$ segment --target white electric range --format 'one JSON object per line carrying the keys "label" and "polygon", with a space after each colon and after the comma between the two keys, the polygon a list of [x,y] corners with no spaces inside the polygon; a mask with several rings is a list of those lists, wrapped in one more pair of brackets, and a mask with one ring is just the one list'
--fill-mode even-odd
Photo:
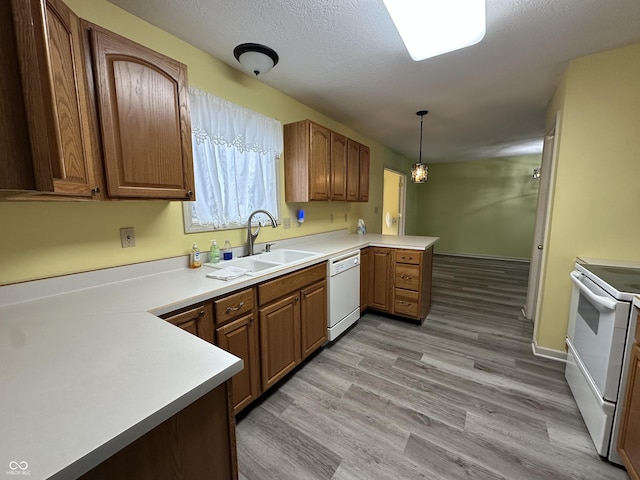
{"label": "white electric range", "polygon": [[573,287],[566,343],[568,349],[565,376],[599,455],[614,463],[622,464],[616,448],[618,439],[629,359],[636,326],[636,315],[632,315],[633,296],[640,294],[640,265],[609,265],[602,260],[597,263],[577,263],[570,275],[573,282]]}

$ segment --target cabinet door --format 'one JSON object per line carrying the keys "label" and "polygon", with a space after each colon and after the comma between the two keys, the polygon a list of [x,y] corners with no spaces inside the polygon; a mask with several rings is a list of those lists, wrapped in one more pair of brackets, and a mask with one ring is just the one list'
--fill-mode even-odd
{"label": "cabinet door", "polygon": [[391,311],[391,304],[390,300],[392,287],[391,266],[391,250],[386,248],[379,248],[375,247],[371,249],[371,276],[372,280],[371,284],[371,294],[369,306],[378,310],[389,312]]}
{"label": "cabinet door", "polygon": [[625,466],[631,478],[636,479],[640,478],[640,347],[637,343],[633,345],[631,360],[629,368],[624,407],[623,416],[621,423],[621,429],[618,444],[618,450]]}
{"label": "cabinet door", "polygon": [[16,33],[16,46],[19,54],[26,116],[28,126],[36,190],[72,196],[90,197],[99,191],[95,178],[98,174],[96,166],[100,161],[95,150],[96,142],[90,134],[88,96],[84,69],[80,20],[61,0],[12,0]]}
{"label": "cabinet door", "polygon": [[369,303],[369,286],[371,278],[371,265],[370,248],[365,248],[361,250],[360,286],[360,305],[361,315],[365,311]]}
{"label": "cabinet door", "polygon": [[183,312],[162,317],[167,321],[199,337],[213,344],[214,342],[214,333],[212,309],[211,304],[208,304],[192,308]]}
{"label": "cabinet door", "polygon": [[90,30],[93,61],[93,69],[102,137],[104,164],[108,194],[112,197],[137,197],[193,200],[193,168],[186,66],[176,61],[94,25],[87,24]]}
{"label": "cabinet door", "polygon": [[301,359],[301,346],[299,294],[297,292],[259,309],[262,382],[263,391],[274,384],[295,367]]}
{"label": "cabinet door", "polygon": [[347,141],[347,201],[358,201],[359,195],[360,172],[359,159],[360,144],[350,139]]}
{"label": "cabinet door", "polygon": [[368,202],[369,194],[369,185],[370,163],[370,150],[368,146],[360,145],[359,152],[359,178],[358,201],[364,202]]}
{"label": "cabinet door", "polygon": [[330,199],[336,201],[346,201],[347,168],[347,138],[344,136],[332,131],[330,135],[331,143],[331,164]]}
{"label": "cabinet door", "polygon": [[251,313],[235,320],[216,330],[217,344],[223,349],[235,355],[244,361],[244,369],[232,378],[232,401],[235,415],[260,395],[260,374],[258,366],[256,333],[254,315]]}
{"label": "cabinet door", "polygon": [[310,122],[310,144],[309,167],[309,200],[329,200],[330,196],[330,191],[329,187],[330,181],[330,130],[317,124]]}
{"label": "cabinet door", "polygon": [[327,284],[326,280],[317,283],[305,288],[301,292],[301,315],[302,356],[303,360],[327,341]]}

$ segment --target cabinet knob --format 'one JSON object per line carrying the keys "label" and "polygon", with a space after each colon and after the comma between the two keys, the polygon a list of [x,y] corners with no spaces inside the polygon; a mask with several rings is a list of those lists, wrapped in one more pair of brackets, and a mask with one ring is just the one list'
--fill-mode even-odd
{"label": "cabinet knob", "polygon": [[193,196],[193,192],[194,191],[190,190],[186,192],[186,198],[191,198]]}
{"label": "cabinet knob", "polygon": [[96,194],[100,193],[100,189],[99,187],[95,187],[91,189],[91,193],[93,194]]}
{"label": "cabinet knob", "polygon": [[198,315],[200,317],[204,317],[206,314],[207,313],[203,310],[201,310]]}

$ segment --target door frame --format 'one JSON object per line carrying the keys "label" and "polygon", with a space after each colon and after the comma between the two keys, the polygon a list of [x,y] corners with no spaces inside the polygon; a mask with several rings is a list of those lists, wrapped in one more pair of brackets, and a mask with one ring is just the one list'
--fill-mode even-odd
{"label": "door frame", "polygon": [[[400,184],[399,185],[398,212],[398,235],[400,236],[405,234],[405,224],[406,202],[406,193],[407,175],[403,173],[397,171],[391,168],[384,167],[384,171],[390,172],[396,175],[398,175]],[[381,215],[382,219],[382,222],[384,222],[384,212],[383,210]],[[384,180],[383,181],[383,205],[384,203]]]}
{"label": "door frame", "polygon": [[542,159],[539,196],[536,214],[536,224],[534,234],[526,301],[522,311],[524,316],[532,321],[534,325],[534,343],[538,331],[542,288],[544,284],[547,258],[547,248],[553,202],[557,160],[559,144],[561,118],[562,112],[558,110],[551,127],[545,135]]}

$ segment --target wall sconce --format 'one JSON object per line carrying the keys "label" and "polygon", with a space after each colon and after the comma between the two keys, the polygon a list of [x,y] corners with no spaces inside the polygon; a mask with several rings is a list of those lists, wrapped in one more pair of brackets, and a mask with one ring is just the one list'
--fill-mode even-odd
{"label": "wall sconce", "polygon": [[424,115],[428,114],[428,110],[421,110],[415,113],[421,117],[420,124],[420,136],[419,159],[420,160],[412,165],[411,174],[411,179],[412,183],[426,183],[428,179],[428,166],[422,163],[422,149],[423,127],[423,119]]}
{"label": "wall sconce", "polygon": [[244,43],[235,47],[233,52],[235,57],[245,70],[257,76],[261,74],[266,74],[279,62],[279,55],[272,49],[264,45],[253,43]]}
{"label": "wall sconce", "polygon": [[534,168],[532,178],[536,180],[541,178],[541,169],[539,166],[538,168]]}

